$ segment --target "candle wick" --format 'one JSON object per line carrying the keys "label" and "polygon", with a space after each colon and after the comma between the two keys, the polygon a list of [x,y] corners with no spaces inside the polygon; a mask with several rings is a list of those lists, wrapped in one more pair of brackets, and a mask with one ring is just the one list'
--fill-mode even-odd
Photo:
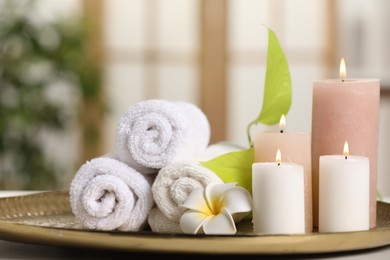
{"label": "candle wick", "polygon": [[344,82],[346,80],[343,79],[340,81]]}
{"label": "candle wick", "polygon": [[347,156],[345,156],[345,159],[347,159]]}
{"label": "candle wick", "polygon": [[280,133],[283,133],[283,129],[282,130],[281,128]]}
{"label": "candle wick", "polygon": [[280,166],[280,163],[278,163],[278,166]]}

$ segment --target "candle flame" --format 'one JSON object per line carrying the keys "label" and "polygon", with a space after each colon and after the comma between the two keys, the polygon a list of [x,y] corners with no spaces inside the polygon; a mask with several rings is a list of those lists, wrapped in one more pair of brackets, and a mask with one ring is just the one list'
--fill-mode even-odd
{"label": "candle flame", "polygon": [[340,77],[341,79],[345,79],[347,75],[346,72],[346,66],[344,58],[342,56],[340,63]]}
{"label": "candle flame", "polygon": [[282,132],[284,128],[285,128],[286,124],[286,119],[284,114],[283,113],[280,119],[279,126],[279,128]]}
{"label": "candle flame", "polygon": [[276,155],[275,161],[279,164],[281,163],[281,153],[280,149],[278,149]]}
{"label": "candle flame", "polygon": [[345,141],[343,150],[343,154],[344,156],[348,156],[349,154],[349,146],[347,141]]}

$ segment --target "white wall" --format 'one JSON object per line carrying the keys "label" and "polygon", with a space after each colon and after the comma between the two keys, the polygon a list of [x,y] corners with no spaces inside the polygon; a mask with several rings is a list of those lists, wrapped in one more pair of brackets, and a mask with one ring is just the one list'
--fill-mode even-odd
{"label": "white wall", "polygon": [[[390,68],[390,50],[388,46],[390,45],[389,26],[390,19],[388,12],[390,6],[390,2],[386,0],[341,0],[336,2],[338,9],[338,53],[346,58],[347,68],[347,76],[357,78],[380,78],[382,88],[390,87],[390,76],[388,72]],[[377,185],[379,190],[383,196],[390,197],[390,118],[390,97],[385,98],[381,98],[380,111],[379,143],[378,166],[378,180]]]}
{"label": "white wall", "polygon": [[[337,75],[339,69],[336,63],[334,75],[326,75],[321,54],[325,49],[327,19],[325,10],[326,0],[317,1],[301,0],[292,1],[280,0],[229,0],[228,27],[228,45],[230,61],[228,71],[228,139],[243,146],[247,146],[246,125],[258,116],[262,104],[267,42],[267,33],[263,24],[267,25],[275,31],[286,54],[290,65],[293,87],[293,102],[287,117],[287,130],[311,132],[311,100],[313,80]],[[147,97],[145,88],[146,82],[152,75],[147,75],[151,70],[154,74],[157,85],[155,97],[171,99],[181,99],[196,103],[199,103],[198,88],[197,56],[199,45],[199,1],[195,0],[175,1],[171,0],[155,1],[158,5],[156,10],[148,10],[145,3],[154,1],[132,0],[105,0],[104,5],[104,29],[105,44],[109,57],[105,71],[106,95],[110,105],[110,114],[105,126],[106,131],[105,146],[107,150],[113,149],[115,128],[120,116],[128,106]],[[379,77],[388,83],[386,72],[390,62],[385,54],[389,54],[388,43],[387,12],[379,5],[390,5],[382,0],[341,0],[337,2],[341,10],[338,14],[339,30],[341,42],[339,53],[347,57],[347,67],[350,60],[349,74],[353,76],[368,76]],[[390,196],[390,136],[390,101],[381,100],[381,108],[378,189],[386,196]],[[79,13],[81,0],[64,0],[58,1],[44,0],[41,8],[35,11],[37,19],[49,20],[62,15],[66,16]],[[141,54],[149,47],[184,58],[180,59],[173,58],[167,63],[161,63],[151,69],[146,69]],[[66,136],[59,144],[52,137],[48,145],[50,151],[67,144],[70,156],[61,155],[64,162],[74,160],[77,155],[77,134]],[[361,29],[366,33],[360,44],[356,44],[356,26],[352,23],[357,19],[363,21]],[[154,35],[147,35],[147,28],[154,28]],[[260,125],[255,130],[263,130],[269,127]],[[386,43],[381,37],[387,37]],[[155,16],[147,17],[148,13]]]}
{"label": "white wall", "polygon": [[[323,78],[325,73],[325,67],[320,57],[326,46],[326,17],[323,11],[326,1],[308,1],[304,0],[294,1],[258,1],[254,0],[248,1],[231,0],[229,8],[228,21],[229,48],[230,54],[233,58],[229,64],[228,85],[228,139],[241,145],[248,145],[246,130],[246,126],[259,115],[261,110],[266,67],[266,56],[268,36],[267,30],[263,25],[267,26],[275,32],[286,55],[289,64],[292,82],[292,88],[293,98],[291,107],[287,115],[287,127],[288,131],[311,132],[311,108],[312,86],[313,80]],[[271,127],[259,124],[253,130],[260,131]]]}
{"label": "white wall", "polygon": [[[143,99],[158,98],[173,100],[182,100],[199,104],[197,63],[196,54],[198,50],[198,9],[199,2],[195,0],[187,0],[177,1],[171,0],[155,1],[133,0],[105,0],[104,5],[104,39],[107,57],[105,80],[106,90],[106,96],[109,102],[110,113],[105,125],[106,132],[105,147],[108,151],[114,150],[115,134],[117,124],[120,118],[127,108]],[[151,63],[150,56],[156,56],[163,57]]]}

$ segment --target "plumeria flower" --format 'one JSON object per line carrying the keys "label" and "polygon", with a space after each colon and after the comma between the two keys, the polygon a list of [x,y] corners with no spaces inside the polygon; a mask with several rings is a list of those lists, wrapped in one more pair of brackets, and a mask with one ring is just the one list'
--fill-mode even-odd
{"label": "plumeria flower", "polygon": [[247,190],[241,187],[237,186],[237,183],[210,183],[204,188],[198,188],[193,190],[183,205],[187,209],[182,216],[180,220],[180,227],[184,233],[195,234],[201,233],[210,234],[235,234],[237,231],[235,224],[240,221],[252,211],[252,202],[250,194]]}

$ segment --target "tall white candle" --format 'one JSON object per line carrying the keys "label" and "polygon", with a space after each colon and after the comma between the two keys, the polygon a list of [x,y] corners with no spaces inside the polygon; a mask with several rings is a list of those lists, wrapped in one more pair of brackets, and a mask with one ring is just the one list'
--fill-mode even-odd
{"label": "tall white candle", "polygon": [[253,233],[274,234],[288,234],[305,233],[305,212],[304,189],[304,170],[303,166],[294,163],[278,162],[257,162],[252,164],[252,186],[253,208]]}
{"label": "tall white candle", "polygon": [[[370,213],[370,178],[369,171],[370,169],[368,157],[360,156],[349,156],[346,148],[344,155],[328,155],[320,156],[319,169],[319,221],[318,232],[341,232],[367,230],[371,227],[369,219]],[[347,141],[344,146],[348,147]]]}

